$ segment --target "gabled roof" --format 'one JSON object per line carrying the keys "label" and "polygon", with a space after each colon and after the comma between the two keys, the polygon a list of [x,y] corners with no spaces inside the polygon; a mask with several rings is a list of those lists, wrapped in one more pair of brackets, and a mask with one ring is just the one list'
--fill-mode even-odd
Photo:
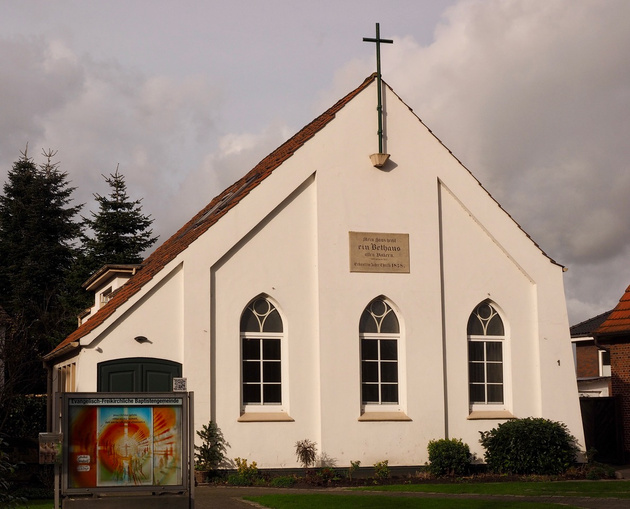
{"label": "gabled roof", "polygon": [[628,286],[625,291],[616,307],[611,311],[608,317],[595,332],[597,336],[611,335],[630,334],[630,286]]}
{"label": "gabled roof", "polygon": [[44,360],[51,360],[60,354],[62,350],[67,351],[68,347],[100,326],[123,304],[146,284],[164,267],[174,259],[265,179],[278,167],[332,120],[341,109],[376,79],[376,74],[372,74],[362,84],[339,101],[258,163],[249,173],[219,194],[203,209],[178,231],[153,252],[144,262],[140,270],[121,287],[108,303],[101,308],[96,314],[73,332],[51,352],[44,356]]}
{"label": "gabled roof", "polygon": [[[358,87],[347,95],[267,156],[242,178],[216,196],[213,200],[178,231],[153,252],[141,265],[140,269],[121,287],[117,290],[109,302],[99,309],[96,314],[80,326],[54,349],[44,356],[44,360],[49,361],[79,347],[78,341],[99,327],[122,305],[138,292],[149,282],[168,264],[211,227],[308,141],[334,119],[337,113],[375,81],[378,74],[373,73]],[[494,202],[514,223],[521,231],[552,264],[561,265],[551,259],[519,224],[483,186],[473,174],[416,115],[418,120],[445,149],[472,177]],[[394,95],[404,102],[387,84],[383,82]],[[415,115],[414,111],[409,107],[410,112]]]}
{"label": "gabled roof", "polygon": [[570,327],[570,334],[572,338],[587,337],[592,336],[594,333],[600,326],[608,317],[612,311],[609,310],[596,316],[579,323]]}

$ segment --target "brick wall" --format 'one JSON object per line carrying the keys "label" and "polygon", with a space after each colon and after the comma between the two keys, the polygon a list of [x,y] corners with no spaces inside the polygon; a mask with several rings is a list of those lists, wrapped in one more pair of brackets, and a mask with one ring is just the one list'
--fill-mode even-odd
{"label": "brick wall", "polygon": [[578,378],[597,377],[599,376],[599,358],[598,349],[593,342],[578,342],[576,345],[576,374]]}
{"label": "brick wall", "polygon": [[621,410],[624,433],[624,449],[626,458],[630,458],[630,343],[613,343],[609,345],[611,356],[612,386],[612,395],[618,397],[621,401]]}

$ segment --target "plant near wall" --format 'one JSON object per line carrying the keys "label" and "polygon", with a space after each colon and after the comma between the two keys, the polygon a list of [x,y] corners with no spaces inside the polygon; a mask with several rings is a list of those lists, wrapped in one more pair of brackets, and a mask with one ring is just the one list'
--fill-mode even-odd
{"label": "plant near wall", "polygon": [[530,418],[510,420],[487,432],[480,432],[481,437],[480,442],[486,451],[484,457],[489,468],[493,471],[499,473],[551,475],[563,473],[575,463],[576,455],[579,450],[576,438],[570,434],[565,424],[541,418]]}
{"label": "plant near wall", "polygon": [[454,475],[464,475],[469,470],[472,457],[469,446],[458,439],[447,439],[431,440],[427,446],[429,461],[428,469],[430,473],[437,476]]}
{"label": "plant near wall", "polygon": [[373,465],[374,469],[374,475],[375,479],[380,480],[388,479],[390,475],[390,470],[388,464],[388,460],[384,460],[376,463]]}
{"label": "plant near wall", "polygon": [[303,440],[297,441],[295,445],[296,455],[298,460],[306,470],[312,465],[314,465],[317,455],[317,444],[307,439]]}
{"label": "plant near wall", "polygon": [[356,461],[350,461],[351,465],[348,471],[348,476],[351,481],[354,473],[358,472],[359,469],[362,461],[358,460]]}
{"label": "plant near wall", "polygon": [[207,471],[216,469],[225,458],[226,447],[230,445],[226,442],[222,432],[215,422],[210,421],[208,425],[203,425],[201,430],[197,431],[197,434],[202,441],[202,445],[195,447],[195,468],[198,470],[203,470]]}

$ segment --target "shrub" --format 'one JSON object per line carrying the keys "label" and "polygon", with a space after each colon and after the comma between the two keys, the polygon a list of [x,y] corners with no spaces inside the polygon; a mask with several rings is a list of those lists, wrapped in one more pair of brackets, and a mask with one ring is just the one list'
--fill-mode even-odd
{"label": "shrub", "polygon": [[247,460],[239,457],[234,460],[237,465],[237,473],[228,475],[228,483],[232,485],[243,486],[250,486],[256,482],[259,476],[259,474],[256,462],[254,460],[249,466]]}
{"label": "shrub", "polygon": [[541,418],[527,418],[508,421],[487,432],[480,432],[481,436],[480,442],[486,451],[484,457],[489,468],[493,471],[499,473],[548,475],[564,473],[574,463],[578,449],[576,439],[569,432],[565,424]]}
{"label": "shrub", "polygon": [[351,481],[354,473],[359,471],[361,461],[359,460],[356,461],[351,461],[351,465],[348,471],[348,476]]}
{"label": "shrub", "polygon": [[226,448],[227,444],[220,429],[215,422],[210,421],[208,425],[203,425],[202,430],[196,432],[203,442],[201,446],[195,446],[195,451],[196,468],[203,470],[209,470],[216,469],[221,462],[225,459]]}
{"label": "shrub", "polygon": [[452,475],[463,475],[469,470],[471,459],[471,453],[468,445],[463,443],[461,439],[441,439],[437,440],[431,440],[428,444],[428,448],[429,464],[428,469],[430,473],[437,476]]}
{"label": "shrub", "polygon": [[388,465],[388,460],[383,460],[385,461],[378,462],[373,465],[374,469],[374,475],[375,479],[381,480],[389,478],[390,472]]}
{"label": "shrub", "polygon": [[295,444],[296,451],[296,455],[298,460],[303,466],[303,467],[308,469],[310,465],[314,464],[316,459],[317,448],[317,444],[307,439],[299,441]]}
{"label": "shrub", "polygon": [[297,481],[295,477],[291,476],[279,476],[271,479],[270,486],[280,488],[289,488],[295,485]]}
{"label": "shrub", "polygon": [[3,449],[7,444],[0,436],[0,507],[12,507],[25,502],[25,499],[12,495],[9,491],[11,486],[8,479],[15,471],[16,465],[11,462],[7,453]]}

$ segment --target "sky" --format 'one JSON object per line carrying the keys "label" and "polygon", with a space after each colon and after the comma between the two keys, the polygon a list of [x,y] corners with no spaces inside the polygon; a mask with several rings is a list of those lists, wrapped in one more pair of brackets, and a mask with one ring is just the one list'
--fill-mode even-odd
{"label": "sky", "polygon": [[258,161],[375,72],[375,48],[361,39],[375,36],[375,22],[380,23],[380,35],[395,42],[381,47],[383,78],[549,256],[568,269],[564,277],[570,325],[614,308],[630,281],[630,57],[630,2],[626,0],[285,0],[0,0],[0,182],[4,183],[8,172],[26,146],[34,162],[43,163],[42,150],[57,150],[55,160],[75,188],[74,203],[84,203],[83,216],[97,210],[92,194],[108,195],[109,189],[103,177],[118,170],[124,175],[131,199],[142,199],[143,212],[154,217],[153,229],[163,242],[216,195],[251,169]]}

